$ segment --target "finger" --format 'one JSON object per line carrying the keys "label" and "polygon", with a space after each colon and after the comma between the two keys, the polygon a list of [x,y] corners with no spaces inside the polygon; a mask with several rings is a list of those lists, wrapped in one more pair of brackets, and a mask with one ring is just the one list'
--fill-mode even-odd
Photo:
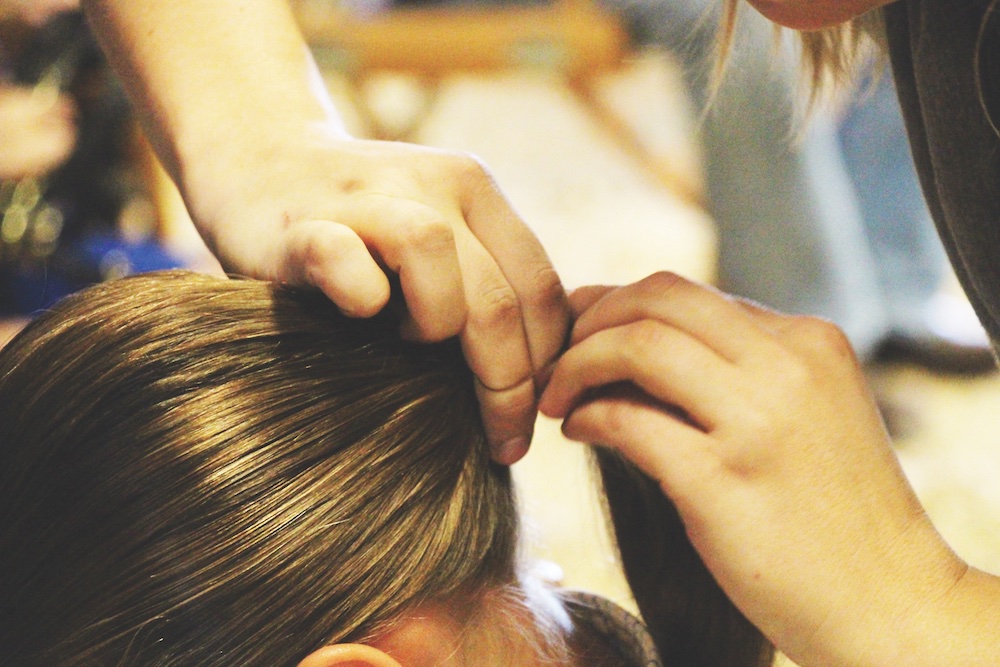
{"label": "finger", "polygon": [[466,359],[478,380],[480,401],[486,433],[498,461],[509,462],[514,453],[527,451],[535,419],[537,399],[533,379],[534,370],[518,298],[493,259],[470,233],[459,230],[460,261],[463,270],[468,315],[461,339]]}
{"label": "finger", "polygon": [[668,408],[635,389],[620,385],[580,405],[567,417],[563,425],[563,433],[570,439],[616,449],[649,476],[658,481],[666,494],[676,501],[688,495],[688,490],[701,481],[717,479],[717,459],[711,454],[709,437]]}
{"label": "finger", "polygon": [[378,195],[366,197],[364,207],[352,213],[360,221],[355,228],[362,240],[377,253],[388,269],[398,274],[408,312],[408,320],[403,327],[408,338],[424,341],[435,341],[457,335],[462,331],[467,315],[463,274],[459,260],[454,229],[461,223],[456,210],[452,215],[459,223],[449,222],[446,214],[420,203]]}
{"label": "finger", "polygon": [[533,367],[518,296],[490,255],[470,234],[459,231],[460,261],[462,269],[468,313],[462,338],[470,367],[485,387],[495,390],[505,390],[511,388],[533,375]]}
{"label": "finger", "polygon": [[[578,317],[606,294],[616,288],[605,286],[584,286],[573,290],[567,295],[572,320],[575,321]],[[541,394],[548,385],[558,357],[536,372],[535,376],[536,394]],[[568,339],[564,343],[564,348],[568,343]]]}
{"label": "finger", "polygon": [[570,324],[569,308],[564,289],[547,254],[534,234],[517,214],[500,191],[492,177],[478,162],[471,160],[465,167],[462,202],[468,228],[489,252],[517,296],[523,316],[523,320],[533,367],[537,371],[549,364],[562,350]]}
{"label": "finger", "polygon": [[477,380],[476,391],[482,411],[484,431],[491,446],[491,459],[502,465],[511,465],[521,459],[528,451],[532,435],[536,414],[536,395],[533,380],[529,377],[518,385],[506,390],[489,389]]}
{"label": "finger", "polygon": [[736,367],[686,332],[652,320],[643,320],[599,332],[570,348],[556,365],[551,380],[541,398],[540,408],[544,414],[557,418],[567,415],[577,403],[585,400],[590,390],[617,382],[631,382],[661,402],[679,407],[703,429],[711,430],[718,424],[738,379]]}
{"label": "finger", "polygon": [[596,303],[609,293],[618,288],[610,286],[596,285],[594,286],[585,286],[574,289],[568,295],[570,310],[574,321],[578,319]]}
{"label": "finger", "polygon": [[285,256],[278,270],[278,279],[294,283],[312,285],[320,289],[348,316],[367,317],[379,312],[388,301],[390,291],[388,279],[371,255],[364,242],[349,227],[326,220],[308,220],[298,222],[289,230]]}
{"label": "finger", "polygon": [[652,319],[666,323],[689,334],[734,363],[750,352],[773,354],[776,343],[766,329],[762,328],[745,308],[717,290],[695,283],[675,274],[662,272],[635,283],[610,292],[597,302],[578,319],[574,327],[571,344],[578,342],[600,330],[645,319]]}

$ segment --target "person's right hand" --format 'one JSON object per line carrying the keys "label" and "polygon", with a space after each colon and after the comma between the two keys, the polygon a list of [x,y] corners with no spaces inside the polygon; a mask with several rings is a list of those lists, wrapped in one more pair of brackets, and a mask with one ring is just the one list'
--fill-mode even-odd
{"label": "person's right hand", "polygon": [[415,340],[432,341],[459,335],[476,378],[486,428],[497,462],[513,463],[527,451],[536,413],[535,374],[554,360],[566,337],[569,308],[559,279],[537,239],[511,207],[484,166],[471,156],[405,144],[351,139],[338,130],[316,126],[306,131],[266,132],[271,137],[238,154],[225,144],[207,152],[184,173],[184,195],[198,229],[227,271],[318,287],[349,316],[371,316],[386,305],[391,287],[386,274],[398,275],[409,313],[403,332]]}
{"label": "person's right hand", "polygon": [[52,97],[45,95],[36,95],[31,88],[16,86],[0,86],[0,178],[9,179],[44,175],[64,162],[71,153],[76,140],[75,107],[71,99],[65,96]]}

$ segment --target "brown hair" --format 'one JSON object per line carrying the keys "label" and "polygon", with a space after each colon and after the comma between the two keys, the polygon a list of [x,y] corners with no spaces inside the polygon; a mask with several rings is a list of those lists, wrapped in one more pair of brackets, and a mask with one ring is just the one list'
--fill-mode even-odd
{"label": "brown hair", "polygon": [[[0,355],[0,653],[11,665],[222,666],[291,666],[322,645],[343,641],[366,641],[425,603],[442,603],[471,625],[488,620],[494,644],[505,630],[504,612],[535,613],[523,599],[517,569],[517,514],[508,470],[489,463],[471,378],[457,342],[421,346],[401,341],[391,314],[363,321],[344,317],[320,295],[265,283],[170,272],[105,283],[62,301],[27,328]],[[771,648],[717,588],[685,537],[682,524],[661,492],[619,459],[604,466],[606,491],[629,581],[667,664],[756,667]],[[606,648],[583,637],[570,639],[579,664],[620,664]],[[566,647],[539,636],[539,655],[559,655]]]}
{"label": "brown hair", "polygon": [[38,319],[0,354],[0,551],[5,568],[0,583],[0,651],[7,665],[291,665],[325,643],[364,639],[421,602],[477,598],[482,591],[515,581],[516,513],[507,470],[489,464],[468,369],[454,343],[420,347],[400,341],[390,317],[349,321],[318,296],[263,283],[173,273],[107,283],[66,300]]}
{"label": "brown hair", "polygon": [[677,510],[656,482],[613,450],[594,448],[595,460],[602,481],[607,513],[614,530],[619,554],[626,578],[665,665],[689,667],[769,667],[774,661],[774,648],[731,602],[716,582],[691,544]]}

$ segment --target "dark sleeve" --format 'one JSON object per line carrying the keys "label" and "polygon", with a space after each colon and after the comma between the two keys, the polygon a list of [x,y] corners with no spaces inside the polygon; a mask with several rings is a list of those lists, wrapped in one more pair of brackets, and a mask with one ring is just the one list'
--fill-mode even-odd
{"label": "dark sleeve", "polygon": [[1000,338],[1000,138],[990,124],[981,104],[975,62],[980,30],[989,0],[899,0],[883,9],[893,71],[921,185],[946,250],[965,291],[996,348]]}

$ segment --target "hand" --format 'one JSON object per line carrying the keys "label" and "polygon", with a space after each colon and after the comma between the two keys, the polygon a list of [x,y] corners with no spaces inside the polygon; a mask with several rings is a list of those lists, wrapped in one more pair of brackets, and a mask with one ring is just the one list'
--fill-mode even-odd
{"label": "hand", "polygon": [[0,150],[0,178],[9,179],[42,176],[59,166],[69,157],[76,140],[75,107],[71,99],[65,96],[36,95],[30,88],[15,86],[0,86]]}
{"label": "hand", "polygon": [[307,132],[282,131],[276,141],[261,140],[249,154],[228,155],[225,147],[195,162],[185,175],[185,197],[198,228],[228,271],[318,287],[350,316],[370,316],[386,305],[389,295],[387,272],[398,275],[409,313],[403,332],[413,339],[430,342],[459,334],[469,363],[477,377],[486,430],[497,461],[511,464],[526,453],[536,413],[534,375],[554,359],[565,339],[569,315],[563,288],[541,245],[504,198],[486,169],[470,156],[396,143],[355,140],[317,125]]}
{"label": "hand", "polygon": [[154,148],[175,181],[202,236],[228,271],[319,287],[348,315],[364,317],[384,307],[390,294],[387,273],[398,275],[410,318],[404,331],[414,339],[431,341],[459,334],[478,385],[486,432],[498,462],[512,463],[525,453],[537,412],[533,374],[546,367],[560,350],[568,324],[568,309],[562,286],[540,244],[503,198],[487,171],[471,157],[401,144],[354,140],[344,131],[287,1],[274,0],[84,0],[87,17],[131,97]]}
{"label": "hand", "polygon": [[945,597],[968,568],[947,549],[929,522],[899,468],[862,373],[844,336],[831,324],[811,318],[783,316],[731,298],[671,274],[660,274],[621,289],[591,288],[574,293],[570,300],[577,317],[569,349],[557,364],[539,405],[546,415],[565,418],[563,429],[570,438],[615,447],[655,479],[677,506],[695,548],[734,603],[782,650],[801,665],[910,664],[898,659],[920,643],[906,632],[923,611]]}

